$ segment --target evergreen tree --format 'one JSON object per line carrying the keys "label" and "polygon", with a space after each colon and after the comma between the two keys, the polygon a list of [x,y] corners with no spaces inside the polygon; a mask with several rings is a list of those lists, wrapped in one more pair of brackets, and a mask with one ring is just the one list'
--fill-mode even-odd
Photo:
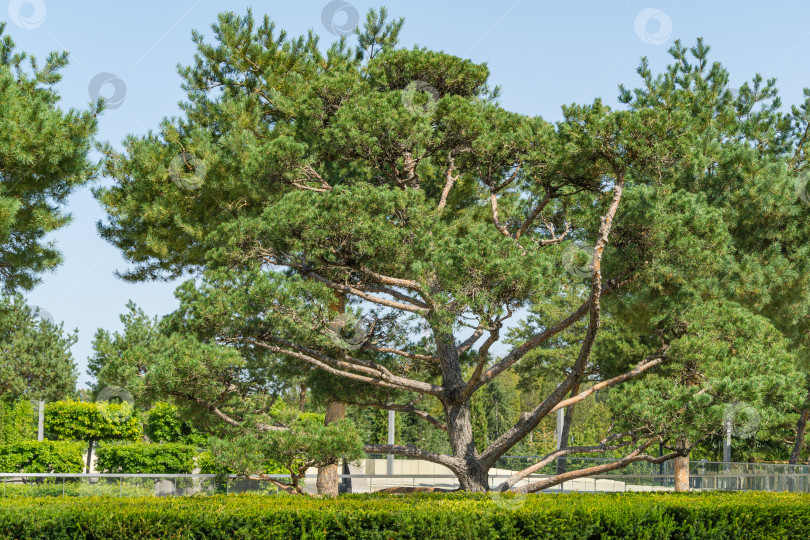
{"label": "evergreen tree", "polygon": [[0,141],[0,282],[5,291],[30,289],[40,281],[40,275],[55,268],[61,261],[61,255],[52,242],[44,241],[47,234],[66,225],[71,217],[63,210],[69,195],[93,177],[95,169],[87,160],[96,127],[96,111],[62,110],[58,108],[59,95],[55,87],[61,78],[60,71],[67,65],[68,53],[50,53],[43,66],[23,52],[15,52],[14,43],[8,35],[3,35],[6,23],[0,23]]}
{"label": "evergreen tree", "polygon": [[20,399],[41,399],[49,401],[63,399],[74,394],[77,377],[77,369],[70,350],[77,338],[75,333],[65,333],[61,324],[57,326],[41,317],[38,312],[28,307],[20,295],[0,297],[0,400],[10,403]]}
{"label": "evergreen tree", "polygon": [[[107,149],[106,169],[116,183],[95,192],[110,216],[99,229],[134,265],[123,277],[137,281],[197,274],[177,291],[182,307],[170,317],[174,330],[214,346],[249,352],[260,363],[269,360],[329,379],[335,395],[351,395],[355,404],[409,413],[446,433],[450,451],[441,453],[406,445],[366,444],[366,451],[425,459],[450,467],[465,490],[488,490],[488,470],[559,407],[574,405],[600,389],[623,383],[669,360],[667,342],[652,343],[653,354],[591,359],[602,321],[602,303],[624,289],[640,303],[650,297],[646,324],[682,327],[674,316],[680,307],[707,300],[705,290],[722,290],[719,273],[728,259],[729,231],[714,226],[717,215],[704,211],[707,194],[666,190],[667,181],[694,167],[705,125],[684,100],[615,111],[598,101],[563,108],[564,119],[556,124],[505,110],[498,102],[486,66],[427,49],[396,48],[401,21],[385,24],[385,11],[370,14],[353,51],[344,37],[322,53],[315,34],[291,39],[266,19],[223,13],[214,27],[215,45],[194,34],[198,49],[194,65],[181,69],[187,95],[182,118],[164,120],[159,133],[127,137],[122,155]],[[574,346],[559,384],[532,404],[487,445],[474,435],[471,407],[475,394],[578,323],[584,328],[579,338],[565,337]],[[220,366],[196,364],[194,378],[183,361],[159,371],[164,385],[180,388],[191,379],[201,388],[188,398],[227,423],[241,424],[219,406],[241,394],[215,377],[206,389],[205,375],[243,365],[246,356],[219,352]],[[683,447],[657,458],[644,452],[669,434],[643,423],[590,447],[564,448],[547,459],[582,452],[629,451],[612,469],[640,460],[657,462],[687,453]],[[572,263],[584,282],[569,310],[551,310],[500,359],[488,354],[514,315],[570,288]],[[581,388],[595,364],[604,376],[598,387]],[[592,245],[586,260],[568,257],[571,245]],[[651,240],[673,239],[652,257],[642,250]],[[642,223],[644,204],[657,208],[662,218]],[[564,480],[560,475],[522,489],[532,491]],[[333,310],[336,296],[346,299],[346,312]],[[527,469],[505,484],[507,488],[532,471]],[[583,477],[603,469],[591,468],[576,472]],[[672,264],[690,258],[681,271]],[[626,223],[615,237],[614,222]]]}

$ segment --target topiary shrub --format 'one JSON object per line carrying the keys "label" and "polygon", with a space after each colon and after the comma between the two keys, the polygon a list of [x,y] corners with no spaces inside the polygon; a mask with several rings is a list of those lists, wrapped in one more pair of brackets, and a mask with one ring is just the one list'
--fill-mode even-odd
{"label": "topiary shrub", "polygon": [[84,445],[78,442],[46,441],[41,442],[35,441],[27,441],[9,445],[0,446],[0,472],[21,473],[82,473],[84,466],[82,451]]}
{"label": "topiary shrub", "polygon": [[101,472],[108,473],[143,474],[191,474],[195,467],[195,457],[197,453],[195,446],[174,443],[154,444],[134,443],[133,444],[107,445],[98,448],[96,468]]}

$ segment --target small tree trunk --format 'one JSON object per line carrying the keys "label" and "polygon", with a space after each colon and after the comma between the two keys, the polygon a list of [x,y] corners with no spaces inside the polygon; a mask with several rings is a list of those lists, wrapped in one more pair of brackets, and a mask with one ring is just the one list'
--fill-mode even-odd
{"label": "small tree trunk", "polygon": [[302,382],[299,394],[299,412],[305,412],[306,405],[307,389],[305,382]]}
{"label": "small tree trunk", "polygon": [[803,449],[807,422],[810,415],[810,408],[804,408],[797,423],[796,436],[795,442],[790,456],[789,463],[794,465],[798,464],[801,458],[801,454]]}
{"label": "small tree trunk", "polygon": [[[326,467],[319,468],[316,483],[317,493],[320,495],[337,496],[339,492],[339,478],[338,465],[334,464]],[[346,413],[346,404],[342,402],[332,401],[328,403],[325,418],[325,426],[337,420],[344,418]]]}
{"label": "small tree trunk", "polygon": [[[680,492],[689,491],[689,457],[688,453],[684,456],[677,456],[674,460],[675,491]],[[687,448],[687,441],[684,439],[679,439],[675,447],[680,450]]]}
{"label": "small tree trunk", "polygon": [[94,443],[94,439],[90,439],[89,443],[88,448],[86,463],[86,473],[91,473],[92,459],[93,455]]}

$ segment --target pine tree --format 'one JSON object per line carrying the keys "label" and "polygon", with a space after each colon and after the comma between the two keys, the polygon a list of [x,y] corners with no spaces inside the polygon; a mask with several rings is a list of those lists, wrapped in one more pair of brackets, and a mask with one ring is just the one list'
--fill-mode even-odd
{"label": "pine tree", "polygon": [[0,23],[0,281],[5,291],[30,289],[39,282],[41,273],[55,269],[61,261],[61,255],[52,242],[45,242],[46,235],[66,225],[71,217],[63,210],[69,195],[93,177],[96,168],[87,160],[96,128],[96,111],[63,110],[58,108],[59,95],[55,87],[61,78],[60,71],[67,65],[68,53],[51,53],[42,67],[33,57],[14,51],[15,46],[10,37],[3,34],[5,23]]}
{"label": "pine tree", "polygon": [[77,337],[75,333],[65,333],[61,324],[57,326],[51,322],[42,318],[38,312],[27,306],[21,296],[16,295],[8,297],[0,297],[0,400],[9,403],[21,399],[55,400],[67,398],[74,393],[78,373],[70,348],[76,341]]}
{"label": "pine tree", "polygon": [[[95,192],[110,216],[100,231],[133,265],[123,276],[134,281],[176,277],[190,271],[198,277],[177,289],[181,307],[171,318],[174,331],[266,361],[323,377],[343,400],[349,394],[354,404],[409,413],[446,433],[450,451],[442,454],[407,445],[366,444],[366,451],[419,458],[448,466],[466,490],[488,490],[488,470],[559,407],[575,405],[596,390],[579,386],[589,378],[605,302],[622,290],[633,297],[649,326],[661,322],[681,328],[672,314],[705,301],[704,291],[719,291],[731,241],[727,228],[713,226],[720,216],[706,210],[704,189],[673,191],[669,185],[699,163],[704,124],[685,98],[615,111],[601,103],[563,107],[564,119],[556,124],[505,110],[488,84],[488,68],[441,52],[396,47],[401,21],[385,24],[385,12],[371,13],[353,51],[344,37],[322,54],[315,34],[291,39],[266,19],[223,13],[214,27],[215,45],[194,34],[198,49],[194,65],[181,69],[187,96],[181,119],[165,119],[159,133],[128,137],[123,154],[107,149],[106,169],[116,183]],[[481,389],[520,364],[531,352],[582,324],[559,384],[520,415],[485,447],[474,438],[471,400]],[[549,461],[575,452],[627,451],[610,469],[641,460],[656,462],[685,454],[683,447],[657,458],[645,452],[669,433],[643,422],[594,446],[562,449],[545,457]],[[500,359],[488,354],[515,313],[554,297],[571,284],[572,271],[582,282],[570,310],[551,310]],[[644,354],[600,360],[601,389],[620,384],[668,362],[671,343],[648,341]],[[241,424],[227,409],[240,393],[217,380],[188,399],[224,422]],[[177,389],[189,378],[187,361],[163,372],[161,384]],[[521,489],[532,491],[563,481],[557,476]],[[336,294],[347,298],[345,313],[331,309]],[[219,353],[223,364],[245,362],[244,356]],[[645,204],[658,210],[657,219],[644,222]],[[509,488],[531,472],[529,468],[503,484]],[[586,258],[569,250],[588,244]],[[578,470],[583,477],[605,468]],[[643,252],[650,243],[661,252]]]}

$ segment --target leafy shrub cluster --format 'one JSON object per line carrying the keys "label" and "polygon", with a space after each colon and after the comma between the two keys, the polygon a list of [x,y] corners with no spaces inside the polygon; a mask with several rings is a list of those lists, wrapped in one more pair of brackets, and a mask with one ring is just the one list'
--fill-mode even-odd
{"label": "leafy shrub cluster", "polygon": [[55,441],[27,441],[8,445],[0,446],[0,472],[51,473],[83,473],[84,465],[82,452],[84,447],[83,443]]}
{"label": "leafy shrub cluster", "polygon": [[198,446],[206,445],[207,437],[193,428],[190,423],[181,419],[178,414],[178,407],[164,402],[156,402],[151,409],[144,414],[144,433],[153,443],[179,443]]}
{"label": "leafy shrub cluster", "polygon": [[0,400],[0,445],[6,445],[36,438],[36,426],[34,420],[34,408],[31,402],[26,400],[22,400],[15,403],[6,403]]}
{"label": "leafy shrub cluster", "polygon": [[156,480],[148,479],[111,479],[103,478],[90,481],[86,479],[60,478],[48,478],[41,481],[22,483],[8,483],[3,488],[2,494],[8,498],[59,497],[147,497],[154,496]]}
{"label": "leafy shrub cluster", "polygon": [[97,452],[96,468],[99,472],[108,473],[147,474],[189,474],[193,472],[195,465],[196,448],[193,446],[175,443],[151,444],[133,443],[118,445],[106,445],[99,448]]}
{"label": "leafy shrub cluster", "polygon": [[531,495],[521,505],[505,504],[487,495],[353,495],[332,499],[307,499],[285,496],[216,496],[197,498],[60,498],[56,499],[14,498],[0,500],[0,539],[71,538],[118,539],[128,538],[287,539],[445,539],[595,539],[599,538],[648,539],[775,539],[804,537],[810,526],[810,495],[777,493],[712,493],[680,494],[603,494]]}
{"label": "leafy shrub cluster", "polygon": [[133,413],[132,405],[127,404],[62,401],[47,403],[45,413],[45,429],[48,436],[66,440],[105,440],[118,439],[136,441],[142,437],[142,427],[140,421]]}

